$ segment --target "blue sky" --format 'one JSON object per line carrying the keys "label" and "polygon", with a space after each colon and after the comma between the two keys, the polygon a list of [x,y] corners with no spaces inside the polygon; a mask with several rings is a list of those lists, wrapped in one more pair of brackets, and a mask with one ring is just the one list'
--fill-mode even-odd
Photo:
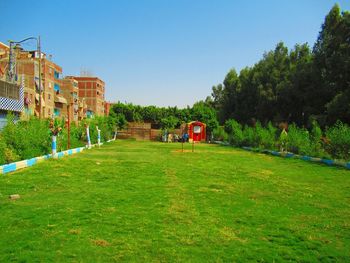
{"label": "blue sky", "polygon": [[[142,0],[90,1],[86,0],[34,1],[22,1],[0,0],[2,21],[0,28],[0,41],[6,43],[8,39],[20,40],[30,36],[41,35],[43,52],[52,54],[54,62],[63,67],[63,75],[79,75],[81,70],[88,70],[106,82],[106,99],[110,101],[125,101],[143,105],[174,106],[182,107],[189,105],[210,95],[212,86],[222,82],[227,72],[232,68],[239,70],[246,66],[251,66],[261,58],[264,52],[273,49],[278,42],[282,41],[291,49],[295,44],[308,42],[310,46],[314,44],[325,16],[336,2],[345,10],[350,10],[350,1],[312,0],[245,0],[219,0],[213,1],[200,0]],[[35,43],[26,43],[23,48],[35,49]]]}

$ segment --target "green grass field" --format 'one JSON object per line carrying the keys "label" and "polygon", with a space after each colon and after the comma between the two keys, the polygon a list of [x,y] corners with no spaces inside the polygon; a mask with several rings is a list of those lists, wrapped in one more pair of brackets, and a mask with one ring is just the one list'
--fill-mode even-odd
{"label": "green grass field", "polygon": [[[296,160],[279,158],[216,145],[197,144],[193,154],[189,144],[185,145],[185,152],[181,153],[181,144],[166,144],[150,142],[119,141],[72,156],[56,160],[49,160],[27,169],[0,177],[0,262],[112,262],[116,261],[149,262],[182,262],[303,261],[345,261],[350,262],[350,172],[343,169],[324,166]],[[9,200],[9,194],[21,194],[20,200]]]}

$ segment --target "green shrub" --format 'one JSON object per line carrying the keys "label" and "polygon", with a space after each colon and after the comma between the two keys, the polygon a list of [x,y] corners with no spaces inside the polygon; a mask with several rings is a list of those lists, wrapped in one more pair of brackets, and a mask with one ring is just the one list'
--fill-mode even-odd
{"label": "green shrub", "polygon": [[80,126],[75,124],[76,123],[72,123],[70,127],[70,148],[75,148],[84,146],[86,144],[84,140],[83,136],[84,130],[83,132],[83,127]]}
{"label": "green shrub", "polygon": [[51,146],[49,130],[48,129],[48,121],[41,121],[35,118],[32,118],[28,121],[20,121],[14,122],[13,116],[9,115],[7,124],[2,131],[2,135],[6,143],[7,147],[13,151],[14,156],[18,155],[20,159],[26,159],[41,155],[48,152]]}
{"label": "green shrub", "polygon": [[287,147],[288,151],[292,152],[297,154],[308,155],[312,154],[310,144],[309,132],[306,129],[302,128],[298,128],[295,124],[291,124],[288,129],[287,142]]}
{"label": "green shrub", "polygon": [[[52,139],[51,132],[49,128],[49,120],[40,120],[33,117],[25,121],[17,121],[13,115],[8,115],[8,120],[7,124],[0,133],[0,164],[36,157],[51,153],[51,143]],[[113,119],[106,117],[96,117],[96,118],[85,120],[76,125],[72,122],[70,129],[70,148],[80,147],[86,145],[86,134],[85,123],[90,124],[90,137],[92,143],[97,143],[97,124],[101,132],[101,142],[111,139],[114,131],[114,124]],[[55,119],[55,127],[58,126],[63,128],[61,132],[57,135],[57,151],[62,151],[67,149],[68,135],[68,131],[63,120]]]}
{"label": "green shrub", "polygon": [[267,128],[261,127],[263,126],[259,123],[261,122],[257,122],[255,128],[255,133],[256,143],[259,148],[268,149],[275,149],[276,141],[276,130],[277,130],[269,121]]}
{"label": "green shrub", "polygon": [[228,139],[230,143],[231,144],[235,146],[242,146],[243,138],[242,126],[236,121],[234,119],[230,119],[226,121],[224,127],[225,132],[228,134]]}
{"label": "green shrub", "polygon": [[15,153],[15,150],[11,147],[9,146],[5,148],[4,155],[5,159],[5,163],[9,163],[19,161],[22,159]]}
{"label": "green shrub", "polygon": [[12,147],[7,145],[2,135],[0,133],[0,165],[13,162],[20,160],[20,158],[15,152]]}
{"label": "green shrub", "polygon": [[220,126],[213,130],[213,132],[214,140],[223,141],[227,141],[228,139],[228,134],[227,134],[222,126]]}
{"label": "green shrub", "polygon": [[5,160],[5,157],[6,143],[1,135],[0,136],[0,165],[1,165],[7,162]]}
{"label": "green shrub", "polygon": [[334,126],[327,129],[326,132],[326,136],[329,142],[325,144],[326,151],[330,154],[336,158],[340,159],[349,160],[350,158],[350,128],[348,125],[338,121]]}
{"label": "green shrub", "polygon": [[318,124],[316,120],[313,120],[311,124],[310,144],[311,149],[309,150],[311,151],[313,156],[318,157],[325,157],[329,158],[329,157],[325,151],[323,146],[322,143],[322,137],[323,135],[322,130]]}
{"label": "green shrub", "polygon": [[258,147],[258,143],[255,132],[255,129],[252,127],[245,125],[244,129],[243,130],[243,138],[242,145],[245,146]]}

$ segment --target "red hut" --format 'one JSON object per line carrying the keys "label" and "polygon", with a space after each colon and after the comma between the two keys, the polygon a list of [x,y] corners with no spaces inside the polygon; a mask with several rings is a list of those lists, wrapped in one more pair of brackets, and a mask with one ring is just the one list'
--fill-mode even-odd
{"label": "red hut", "polygon": [[203,123],[198,121],[194,121],[187,124],[189,139],[191,141],[193,140],[194,142],[205,141],[206,139],[206,124]]}

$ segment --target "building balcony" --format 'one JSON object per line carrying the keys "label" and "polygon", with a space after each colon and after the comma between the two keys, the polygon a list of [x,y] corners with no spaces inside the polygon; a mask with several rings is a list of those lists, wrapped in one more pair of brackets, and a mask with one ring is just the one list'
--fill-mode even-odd
{"label": "building balcony", "polygon": [[21,87],[16,84],[11,83],[0,80],[0,110],[19,112],[22,112],[24,109],[24,92],[23,87]]}
{"label": "building balcony", "polygon": [[[37,92],[35,96],[35,97],[37,105],[39,106],[40,102],[39,94]],[[41,95],[41,107],[45,107],[46,106],[44,98],[42,94]]]}
{"label": "building balcony", "polygon": [[59,95],[55,95],[54,102],[57,103],[63,104],[67,104],[67,101],[65,97],[64,99],[64,97]]}

